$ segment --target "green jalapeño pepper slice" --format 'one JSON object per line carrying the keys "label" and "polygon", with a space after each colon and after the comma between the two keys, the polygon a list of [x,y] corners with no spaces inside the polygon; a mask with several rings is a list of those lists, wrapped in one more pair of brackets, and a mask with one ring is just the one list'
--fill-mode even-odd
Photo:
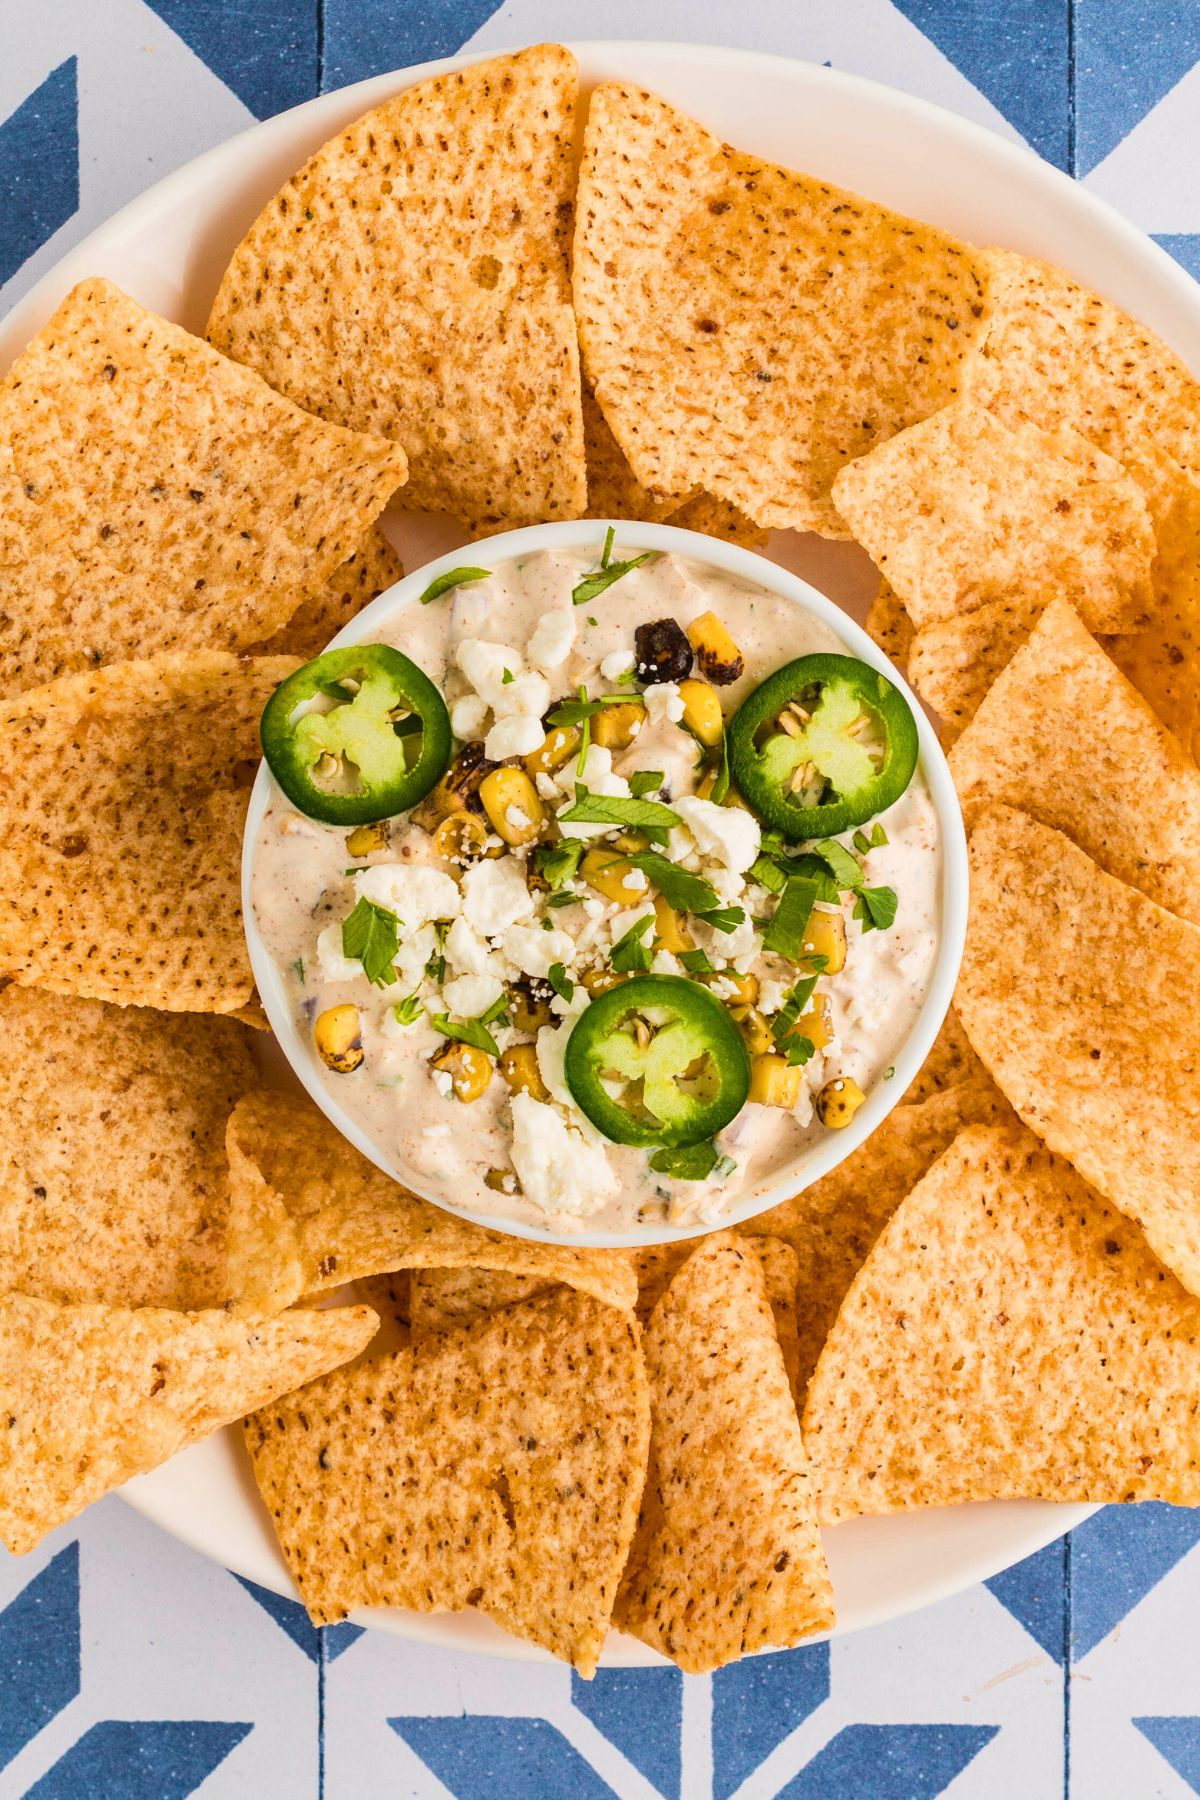
{"label": "green jalape\u00f1o pepper slice", "polygon": [[793,842],[835,836],[881,813],[905,792],[915,769],[920,743],[911,709],[897,688],[880,672],[855,657],[813,653],[782,666],[747,697],[727,727],[732,781],[754,811]]}
{"label": "green jalape\u00f1o pepper slice", "polygon": [[452,739],[448,710],[437,688],[414,662],[388,645],[372,644],[331,649],[297,670],[277,688],[265,707],[260,724],[261,745],[270,770],[290,801],[307,816],[333,825],[358,825],[389,818],[417,804],[435,784],[449,764]]}
{"label": "green jalape\u00f1o pepper slice", "polygon": [[585,1115],[612,1142],[643,1146],[687,1146],[706,1140],[730,1122],[746,1103],[750,1077],[749,1056],[735,1022],[709,991],[686,979],[672,976],[642,976],[620,984],[597,997],[578,1018],[567,1043],[564,1070],[571,1093]]}

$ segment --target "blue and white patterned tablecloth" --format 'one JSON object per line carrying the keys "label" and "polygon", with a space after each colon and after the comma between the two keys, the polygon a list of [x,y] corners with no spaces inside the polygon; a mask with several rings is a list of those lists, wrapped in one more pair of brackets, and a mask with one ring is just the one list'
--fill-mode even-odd
{"label": "blue and white patterned tablecloth", "polygon": [[[566,1672],[432,1651],[344,1625],[316,1633],[301,1610],[199,1559],[112,1498],[21,1561],[0,1555],[0,1795],[47,1800],[309,1800],[386,1800],[453,1795],[459,1800],[769,1800],[1181,1800],[1200,1791],[1200,1516],[1159,1506],[1101,1512],[1072,1536],[991,1582],[895,1625],[686,1681],[673,1671],[608,1673],[585,1685]],[[932,99],[1031,146],[1110,200],[1200,276],[1200,0],[503,0],[19,0],[0,0],[0,315],[84,233],[173,167],[252,122],[333,86],[456,50],[570,36],[699,39],[771,50],[868,75]]]}

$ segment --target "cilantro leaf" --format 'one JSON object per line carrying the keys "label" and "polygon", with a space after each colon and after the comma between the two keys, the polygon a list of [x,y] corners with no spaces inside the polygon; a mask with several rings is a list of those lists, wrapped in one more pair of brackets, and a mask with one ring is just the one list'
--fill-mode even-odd
{"label": "cilantro leaf", "polygon": [[454,1020],[444,1013],[430,1015],[430,1022],[438,1032],[450,1039],[468,1044],[494,1057],[499,1057],[499,1048],[495,1039],[481,1019]]}
{"label": "cilantro leaf", "polygon": [[541,847],[537,853],[538,869],[553,891],[559,889],[574,878],[586,846],[582,840],[563,839],[553,845]]}
{"label": "cilantro leaf", "polygon": [[575,606],[586,604],[604,592],[612,585],[635,568],[646,562],[655,553],[645,552],[628,560],[613,562],[606,559],[611,554],[612,540],[615,533],[611,527],[605,541],[604,557],[598,570],[584,577],[572,590],[572,601]]}
{"label": "cilantro leaf", "polygon": [[495,1023],[508,1024],[507,1013],[508,1000],[506,995],[502,994],[479,1016],[479,1023],[485,1026]]}
{"label": "cilantro leaf", "polygon": [[399,947],[399,922],[396,914],[361,897],[342,925],[342,947],[344,956],[359,960],[368,979],[373,985],[387,986],[394,978],[393,964]]}
{"label": "cilantro leaf", "polygon": [[423,1014],[425,1009],[419,998],[418,993],[414,992],[396,1005],[392,1010],[397,1023],[402,1026],[408,1026],[414,1024]]}
{"label": "cilantro leaf", "polygon": [[555,993],[561,998],[568,1003],[572,1000],[575,989],[575,983],[566,975],[565,966],[560,962],[554,962],[548,970],[548,980]]}
{"label": "cilantro leaf", "polygon": [[575,804],[559,815],[561,822],[669,829],[681,823],[680,815],[661,803],[630,797],[591,794],[584,785],[577,783]]}
{"label": "cilantro leaf", "polygon": [[764,932],[763,949],[794,962],[801,957],[804,936],[817,896],[817,888],[814,882],[802,876],[790,876],[772,919]]}
{"label": "cilantro leaf", "polygon": [[609,959],[612,969],[619,973],[643,973],[649,970],[652,961],[650,951],[642,941],[647,931],[654,922],[653,915],[646,915],[635,923],[613,946]]}
{"label": "cilantro leaf", "polygon": [[650,1170],[678,1180],[702,1181],[715,1171],[726,1176],[736,1165],[718,1150],[714,1141],[710,1140],[698,1144],[660,1149],[649,1158]]}
{"label": "cilantro leaf", "polygon": [[663,771],[643,770],[632,773],[629,779],[630,790],[634,798],[641,798],[660,789],[665,778]]}
{"label": "cilantro leaf", "polygon": [[886,846],[889,842],[886,832],[880,823],[876,822],[872,827],[869,837],[861,828],[854,832],[852,841],[856,850],[861,854],[866,854],[872,849]]}
{"label": "cilantro leaf", "polygon": [[746,915],[744,909],[738,906],[727,907],[700,911],[696,915],[722,933],[730,934],[745,920]]}
{"label": "cilantro leaf", "polygon": [[488,578],[493,571],[477,567],[463,566],[450,570],[435,578],[426,588],[420,596],[420,603],[424,605],[435,601],[448,592],[462,585],[466,585]]}
{"label": "cilantro leaf", "polygon": [[855,891],[862,885],[863,873],[861,866],[855,857],[834,839],[826,839],[818,842],[813,846],[814,853],[826,863],[839,888]]}
{"label": "cilantro leaf", "polygon": [[898,909],[898,897],[894,889],[887,887],[863,887],[859,890],[852,916],[861,923],[864,934],[872,929],[887,930],[894,924]]}
{"label": "cilantro leaf", "polygon": [[701,975],[715,973],[714,966],[707,954],[702,948],[680,952],[678,959],[680,963],[690,974]]}
{"label": "cilantro leaf", "polygon": [[630,854],[626,860],[633,866],[642,871],[668,904],[678,911],[702,914],[716,907],[718,896],[714,887],[704,878],[675,864],[658,852],[643,851]]}
{"label": "cilantro leaf", "polygon": [[787,994],[784,1005],[771,1021],[771,1033],[777,1048],[785,1054],[789,1066],[803,1065],[809,1061],[815,1052],[815,1046],[809,1038],[795,1029],[816,987],[817,975],[812,975],[801,980]]}
{"label": "cilantro leaf", "polygon": [[606,531],[600,562],[600,569],[604,571],[608,568],[615,539],[615,527],[610,525]]}

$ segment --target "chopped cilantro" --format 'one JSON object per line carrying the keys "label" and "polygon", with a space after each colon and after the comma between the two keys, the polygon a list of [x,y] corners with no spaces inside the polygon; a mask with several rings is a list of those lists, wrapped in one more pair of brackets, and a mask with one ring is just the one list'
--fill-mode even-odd
{"label": "chopped cilantro", "polygon": [[704,878],[680,867],[658,852],[644,851],[630,854],[626,860],[641,871],[674,910],[704,915],[716,907],[718,896],[712,885]]}
{"label": "chopped cilantro", "polygon": [[[563,839],[553,845],[541,847],[537,853],[538,869],[553,891],[559,889],[575,878],[586,844],[581,840]],[[566,899],[552,898],[549,904],[566,904]]]}
{"label": "chopped cilantro", "polygon": [[394,978],[393,963],[399,947],[398,917],[395,913],[361,897],[342,925],[342,947],[344,956],[359,960],[368,979],[373,985],[387,986]]}
{"label": "chopped cilantro", "polygon": [[804,936],[817,896],[817,885],[803,876],[789,876],[774,915],[764,934],[763,946],[766,951],[780,955],[793,962],[798,961],[801,956]]}
{"label": "chopped cilantro", "polygon": [[852,841],[856,850],[861,854],[866,854],[872,849],[886,846],[889,840],[883,826],[877,822],[872,827],[871,832],[869,836],[860,829],[854,832]]}
{"label": "chopped cilantro", "polygon": [[714,967],[706,952],[702,949],[693,950],[680,952],[678,959],[681,964],[690,974],[697,975],[711,974],[715,972]]}
{"label": "chopped cilantro", "polygon": [[653,915],[646,915],[635,923],[613,946],[610,956],[610,963],[613,970],[619,973],[643,973],[649,970],[652,961],[650,951],[642,941],[647,931],[654,922]]}
{"label": "chopped cilantro", "polygon": [[610,558],[616,529],[610,526],[607,531],[598,569],[581,580],[572,590],[572,601],[575,606],[585,604],[596,598],[633,569],[649,560],[653,553],[646,552],[628,560],[612,562]]}
{"label": "chopped cilantro", "polygon": [[430,1022],[436,1030],[450,1039],[465,1043],[494,1057],[499,1056],[499,1047],[484,1022],[486,1015],[479,1019],[453,1020],[445,1013],[431,1015]]}
{"label": "chopped cilantro", "polygon": [[575,983],[566,975],[565,966],[560,962],[555,962],[548,970],[548,980],[555,993],[568,1003],[572,1000],[575,989]]}
{"label": "chopped cilantro", "polygon": [[795,1028],[811,997],[816,984],[816,974],[799,981],[788,993],[783,1006],[771,1022],[772,1037],[778,1049],[785,1054],[789,1066],[803,1065],[809,1061],[815,1052],[815,1047],[810,1039]]}
{"label": "chopped cilantro", "polygon": [[476,567],[462,566],[448,571],[433,580],[420,595],[420,604],[428,604],[438,599],[448,592],[462,585],[467,585],[487,578],[492,574],[490,570]]}
{"label": "chopped cilantro", "polygon": [[861,886],[863,878],[862,868],[855,857],[834,839],[827,839],[817,842],[813,847],[814,852],[826,863],[835,881],[840,889],[855,891]]}
{"label": "chopped cilantro", "polygon": [[398,1024],[402,1026],[409,1026],[415,1023],[422,1015],[425,1009],[419,998],[418,993],[414,992],[396,1005],[393,1009],[393,1014]]}
{"label": "chopped cilantro", "polygon": [[507,685],[512,684],[514,677],[512,671],[505,666],[502,671],[502,685]]}
{"label": "chopped cilantro", "polygon": [[864,934],[872,929],[889,930],[896,918],[898,907],[898,897],[894,889],[887,887],[864,887],[859,890],[852,916],[861,923]]}
{"label": "chopped cilantro", "polygon": [[680,815],[661,803],[631,797],[594,795],[583,784],[576,784],[574,805],[559,815],[561,822],[669,829],[681,823]]}
{"label": "chopped cilantro", "polygon": [[553,892],[546,898],[546,907],[555,909],[576,903],[581,897],[572,889],[568,889],[563,891]]}
{"label": "chopped cilantro", "polygon": [[303,957],[297,957],[292,964],[292,970],[302,985],[305,980],[305,966]]}
{"label": "chopped cilantro", "polygon": [[699,1181],[705,1179],[714,1172],[725,1178],[737,1165],[718,1150],[714,1141],[709,1140],[698,1144],[660,1149],[649,1158],[649,1166],[653,1171],[678,1180]]}
{"label": "chopped cilantro", "polygon": [[744,909],[736,905],[722,908],[701,911],[696,915],[719,931],[728,934],[733,932],[747,918]]}
{"label": "chopped cilantro", "polygon": [[634,798],[641,798],[660,789],[664,780],[664,771],[643,770],[634,772],[629,779],[630,790]]}

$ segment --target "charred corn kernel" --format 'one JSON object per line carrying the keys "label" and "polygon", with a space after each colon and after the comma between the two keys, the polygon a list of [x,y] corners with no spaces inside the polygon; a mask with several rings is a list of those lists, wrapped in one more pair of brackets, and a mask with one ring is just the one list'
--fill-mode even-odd
{"label": "charred corn kernel", "polygon": [[839,1129],[848,1125],[865,1099],[865,1095],[855,1080],[850,1077],[839,1077],[825,1084],[816,1098],[816,1108],[819,1119],[829,1128]]}
{"label": "charred corn kernel", "polygon": [[550,1003],[553,991],[548,984],[529,977],[524,977],[509,988],[509,1013],[514,1029],[532,1036],[543,1027],[553,1023],[554,1016]]}
{"label": "charred corn kernel", "polygon": [[594,847],[585,853],[579,865],[579,877],[604,898],[626,906],[635,905],[646,898],[648,885],[645,875],[632,867],[626,858],[602,847]]}
{"label": "charred corn kernel", "polygon": [[644,832],[635,829],[620,832],[613,841],[615,847],[624,853],[631,854],[646,850],[649,846],[649,840]]}
{"label": "charred corn kernel", "polygon": [[661,894],[654,897],[655,935],[658,947],[673,954],[678,955],[694,948],[694,941],[684,915],[672,907]]}
{"label": "charred corn kernel", "polygon": [[591,719],[591,739],[600,746],[612,750],[628,748],[641,730],[645,717],[645,707],[641,704],[631,701],[602,707]]}
{"label": "charred corn kernel", "polygon": [[531,1045],[517,1045],[505,1050],[499,1060],[499,1070],[512,1092],[528,1094],[541,1101],[549,1100],[549,1095],[541,1077],[535,1048]]}
{"label": "charred corn kernel", "polygon": [[717,686],[727,685],[737,680],[744,671],[744,657],[725,626],[712,611],[707,611],[694,620],[687,630],[687,636],[694,650],[702,672],[710,682]]}
{"label": "charred corn kernel", "polygon": [[[752,974],[740,974],[731,969],[721,971],[718,979],[722,984],[719,991],[727,1006],[731,1009],[742,1006],[751,1007],[756,1003],[759,995],[759,985],[757,977]],[[736,991],[729,994],[727,986],[732,986]]]}
{"label": "charred corn kernel", "polygon": [[336,1072],[345,1073],[353,1072],[363,1062],[364,1054],[360,1031],[360,1019],[358,1007],[350,1002],[326,1010],[317,1017],[314,1027],[314,1040],[318,1053],[326,1065]]}
{"label": "charred corn kernel", "polygon": [[390,840],[390,821],[382,820],[377,822],[356,827],[347,837],[347,850],[353,857],[365,857],[377,851],[387,850]]}
{"label": "charred corn kernel", "polygon": [[485,1185],[491,1190],[511,1196],[517,1193],[518,1185],[515,1174],[510,1170],[505,1170],[498,1167],[494,1167],[486,1171],[484,1178]]}
{"label": "charred corn kernel", "polygon": [[720,744],[724,728],[724,721],[719,699],[714,689],[705,681],[689,678],[679,684],[679,691],[684,709],[681,721],[705,747],[713,748]]}
{"label": "charred corn kernel", "polygon": [[449,860],[463,862],[476,859],[485,854],[488,832],[484,821],[477,815],[460,810],[443,819],[434,832],[434,846],[439,855]]}
{"label": "charred corn kernel", "polygon": [[527,774],[532,778],[539,773],[551,774],[563,767],[579,748],[581,735],[577,727],[551,727],[540,747],[522,759]]}
{"label": "charred corn kernel", "polygon": [[544,806],[529,775],[523,769],[505,766],[492,770],[480,785],[480,799],[494,831],[510,846],[518,847],[531,842],[537,837],[546,817]]}
{"label": "charred corn kernel", "polygon": [[580,979],[583,986],[590,996],[594,998],[606,992],[626,979],[621,973],[605,968],[597,968],[583,973]]}
{"label": "charred corn kernel", "polygon": [[483,743],[472,741],[465,746],[423,801],[411,813],[412,822],[432,833],[441,819],[461,810],[479,811],[478,791],[483,778],[493,766],[485,757]]}
{"label": "charred corn kernel", "polygon": [[804,1082],[803,1068],[798,1065],[789,1065],[785,1058],[773,1052],[752,1055],[750,1084],[748,1098],[759,1104],[789,1109],[796,1105],[802,1094]]}
{"label": "charred corn kernel", "polygon": [[814,910],[806,928],[802,951],[803,958],[818,956],[826,958],[820,973],[831,975],[839,973],[845,967],[847,950],[845,922],[842,913],[825,910]]}
{"label": "charred corn kernel", "polygon": [[772,1034],[768,1021],[758,1010],[752,1007],[730,1007],[730,1011],[736,1020],[748,1050],[752,1056],[757,1057],[771,1050],[773,1042]]}
{"label": "charred corn kernel", "polygon": [[451,1040],[430,1059],[433,1067],[449,1075],[455,1097],[462,1102],[472,1102],[480,1098],[489,1086],[493,1067],[491,1059],[485,1052],[471,1045]]}
{"label": "charred corn kernel", "polygon": [[826,1048],[832,1040],[834,1035],[830,1002],[827,995],[817,994],[813,998],[811,1005],[798,1019],[795,1029],[798,1034],[807,1038],[818,1051]]}

